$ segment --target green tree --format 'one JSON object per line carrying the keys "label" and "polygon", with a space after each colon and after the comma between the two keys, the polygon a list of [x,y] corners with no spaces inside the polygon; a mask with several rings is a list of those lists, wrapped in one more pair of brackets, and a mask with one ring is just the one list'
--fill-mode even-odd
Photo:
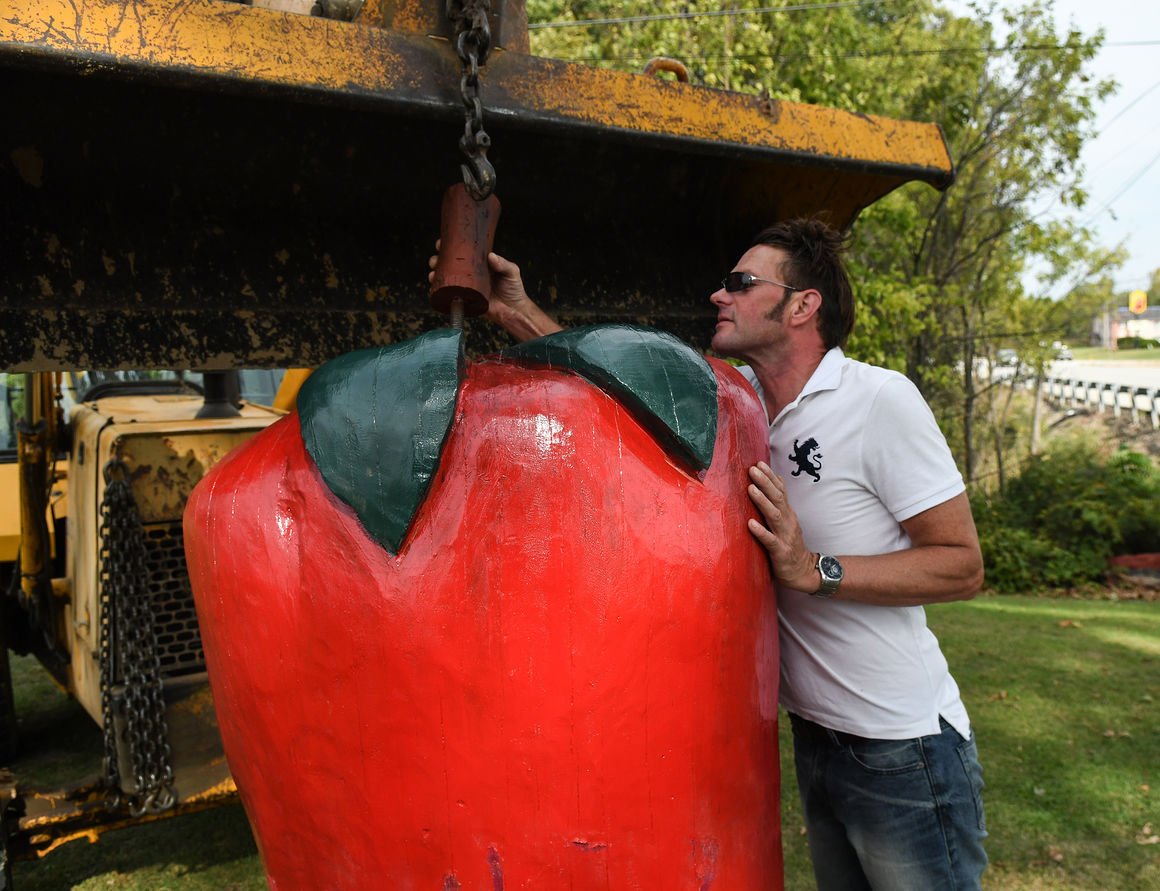
{"label": "green tree", "polygon": [[859,329],[850,347],[855,355],[906,371],[935,407],[968,480],[974,479],[980,447],[1001,440],[982,418],[1004,423],[991,400],[994,384],[980,374],[1000,342],[1037,343],[1061,323],[1024,293],[1021,281],[1030,262],[1044,266],[1046,282],[1085,281],[1116,259],[1089,249],[1093,235],[1073,222],[1043,222],[1038,209],[1048,203],[1078,210],[1087,198],[1079,187],[1079,151],[1092,133],[1096,106],[1114,86],[1091,78],[1088,69],[1103,37],[1054,29],[1051,0],[1034,0],[1020,7],[975,6],[970,16],[957,16],[935,0],[888,0],[871,4],[819,4],[813,9],[768,9],[768,0],[734,0],[725,7],[693,0],[633,3],[604,0],[528,0],[532,25],[589,22],[583,25],[533,29],[533,52],[638,71],[652,56],[672,55],[687,63],[693,82],[868,113],[940,123],[959,173],[955,184],[940,194],[918,184],[899,189],[864,212],[854,230],[852,262],[861,300]]}
{"label": "green tree", "polygon": [[[1046,313],[1024,295],[1021,280],[1029,260],[1038,257],[1048,263],[1052,275],[1061,276],[1089,259],[1084,249],[1092,234],[1075,225],[1041,223],[1034,208],[1048,198],[1079,206],[1085,197],[1073,187],[1080,148],[1091,133],[1096,104],[1112,85],[1091,82],[1085,71],[1102,38],[1086,39],[1075,31],[1057,35],[1050,17],[1050,5],[1033,3],[1001,13],[988,6],[975,21],[983,22],[971,90],[954,94],[957,105],[965,111],[945,130],[959,171],[955,186],[936,196],[910,190],[925,220],[917,241],[908,240],[910,255],[894,266],[894,274],[928,282],[938,296],[927,306],[928,322],[910,344],[907,373],[942,411],[968,480],[974,478],[979,440],[996,436],[994,430],[978,429],[981,395],[991,382],[980,379],[979,356],[989,356],[1000,339],[1027,338],[1035,344],[1046,335]],[[953,381],[945,372],[948,368],[958,369]],[[1052,51],[1026,51],[1040,46],[1053,47]]]}

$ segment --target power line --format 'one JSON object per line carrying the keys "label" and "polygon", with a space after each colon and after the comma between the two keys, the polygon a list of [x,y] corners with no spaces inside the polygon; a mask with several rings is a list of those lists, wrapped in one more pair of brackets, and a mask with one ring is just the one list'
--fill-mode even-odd
{"label": "power line", "polygon": [[851,0],[851,2],[836,2],[736,9],[709,10],[696,12],[644,15],[609,18],[577,20],[563,20],[540,23],[529,23],[528,30],[556,29],[574,27],[587,27],[678,20],[697,18],[726,17],[779,12],[791,12],[821,10],[880,5],[885,0]]}
{"label": "power line", "polygon": [[1120,118],[1144,98],[1154,90],[1160,87],[1160,81],[1158,81],[1146,89],[1134,99],[1125,106],[1103,125],[1097,136],[1102,134],[1113,123]]}
{"label": "power line", "polygon": [[[1149,94],[1160,86],[1160,81],[1157,81],[1135,97],[1097,130],[1092,135],[1089,141],[1093,142],[1103,135],[1109,128],[1113,124]],[[1073,187],[1076,183],[1067,183],[1050,197],[1041,210],[1034,212],[1034,217],[1038,217],[1048,212],[1053,204],[1067,191]],[[1134,149],[1133,145],[1125,145],[1114,156],[1103,163],[1093,171],[1085,172],[1086,179],[1119,158],[1123,154]]]}
{"label": "power line", "polygon": [[[866,58],[956,55],[974,54],[979,55],[999,55],[1026,52],[1047,52],[1080,49],[1080,44],[1023,44],[1009,47],[951,47],[905,50],[895,49],[876,51],[863,51],[839,54],[836,58],[847,59]],[[790,61],[807,59],[823,51],[777,55],[762,53],[743,55],[721,53],[710,55],[684,56],[683,61],[710,61],[728,58],[733,60],[748,61],[767,58]],[[633,62],[652,57],[653,53],[639,52],[623,56],[607,57],[597,60],[576,56],[560,56],[561,61],[606,62]],[[1103,46],[1160,46],[1160,40],[1111,43]]]}
{"label": "power line", "polygon": [[1158,162],[1160,162],[1160,153],[1157,153],[1123,185],[1119,191],[1096,211],[1089,216],[1083,225],[1087,225],[1092,222],[1133,186]]}

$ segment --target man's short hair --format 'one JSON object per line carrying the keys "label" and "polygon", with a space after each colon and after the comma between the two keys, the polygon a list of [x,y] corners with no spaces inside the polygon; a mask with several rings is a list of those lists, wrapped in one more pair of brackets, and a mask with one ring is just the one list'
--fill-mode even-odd
{"label": "man's short hair", "polygon": [[822,296],[822,305],[818,320],[818,327],[826,348],[845,347],[854,324],[855,311],[853,294],[843,259],[847,245],[847,236],[817,218],[799,218],[781,221],[761,231],[755,238],[752,246],[763,245],[783,250],[789,257],[781,272],[788,284],[799,289],[817,289]]}

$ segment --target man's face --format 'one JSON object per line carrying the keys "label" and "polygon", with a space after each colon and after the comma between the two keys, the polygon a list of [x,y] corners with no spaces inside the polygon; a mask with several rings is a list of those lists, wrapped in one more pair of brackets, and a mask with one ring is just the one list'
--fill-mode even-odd
{"label": "man's face", "polygon": [[749,249],[733,268],[732,272],[747,273],[760,281],[755,281],[746,290],[730,292],[721,287],[710,298],[718,310],[716,329],[710,345],[720,355],[745,359],[751,358],[755,351],[761,351],[778,346],[786,339],[782,319],[786,306],[794,291],[778,282],[793,286],[793,282],[786,282],[781,271],[787,257],[783,250],[762,245]]}

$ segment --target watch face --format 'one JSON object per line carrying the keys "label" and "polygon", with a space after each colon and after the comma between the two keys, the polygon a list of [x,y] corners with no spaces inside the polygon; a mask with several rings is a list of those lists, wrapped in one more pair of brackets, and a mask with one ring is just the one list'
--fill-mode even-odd
{"label": "watch face", "polygon": [[831,556],[823,556],[819,562],[819,570],[824,578],[834,580],[840,580],[844,574],[841,565],[837,559]]}

